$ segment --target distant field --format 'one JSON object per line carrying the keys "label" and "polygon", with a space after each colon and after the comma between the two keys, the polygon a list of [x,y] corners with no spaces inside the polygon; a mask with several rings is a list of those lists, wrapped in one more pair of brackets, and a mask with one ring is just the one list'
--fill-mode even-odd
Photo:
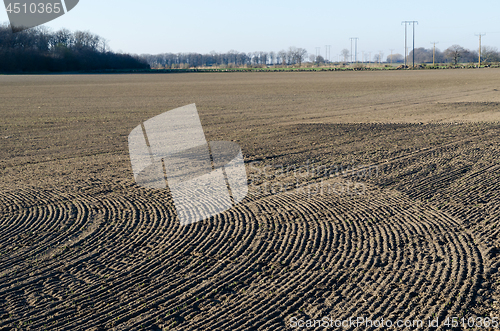
{"label": "distant field", "polygon": [[[340,320],[359,317],[397,321],[481,317],[500,317],[500,69],[322,72],[0,76],[0,329],[41,330],[267,330],[290,329],[290,318]],[[128,154],[127,136],[133,128],[153,116],[195,102],[208,140],[236,141],[243,150],[251,192],[240,205],[213,218],[181,228],[168,190],[148,190],[135,185]],[[277,165],[288,169],[301,168],[299,172],[276,173]],[[303,186],[280,191],[284,184],[298,182]],[[316,170],[335,168],[337,172],[325,175]],[[359,177],[359,170],[372,169],[372,173]],[[321,191],[321,186],[338,189]]]}

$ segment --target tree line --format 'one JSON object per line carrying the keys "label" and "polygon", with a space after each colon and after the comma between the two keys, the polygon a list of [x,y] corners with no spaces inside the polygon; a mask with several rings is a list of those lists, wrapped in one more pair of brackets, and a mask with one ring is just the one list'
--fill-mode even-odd
{"label": "tree line", "polygon": [[307,52],[304,48],[291,47],[287,50],[282,50],[278,52],[262,52],[264,51],[244,53],[232,50],[226,53],[217,53],[213,51],[207,54],[195,53],[165,53],[153,55],[149,54],[141,54],[141,58],[145,60],[152,68],[160,68],[175,69],[179,68],[184,69],[192,67],[200,67],[223,66],[232,67],[255,66],[255,67],[273,65],[301,65],[307,58]]}
{"label": "tree line", "polygon": [[41,71],[50,72],[79,71],[115,69],[146,69],[150,66],[141,58],[127,54],[120,54],[110,51],[104,38],[87,31],[80,31],[72,32],[66,29],[53,32],[44,27],[37,27],[14,33],[8,24],[2,24],[0,28],[0,72],[37,72]]}
{"label": "tree line", "polygon": [[[165,53],[153,55],[149,54],[143,54],[139,56],[153,68],[180,69],[203,67],[228,67],[261,67],[282,65],[286,66],[295,65],[301,66],[306,60],[308,65],[323,65],[333,63],[320,55],[308,54],[304,48],[291,47],[287,50],[282,50],[278,52],[239,52],[234,50],[224,53],[217,53],[213,51],[207,54],[197,53]],[[469,50],[458,45],[454,45],[443,51],[435,50],[434,63],[477,63],[479,54],[477,50]],[[483,46],[480,59],[482,63],[500,62],[500,53],[496,47]],[[433,63],[433,49],[422,48],[415,48],[415,63]],[[400,54],[391,54],[386,57],[386,63],[404,63],[404,56]],[[369,59],[363,57],[361,61],[358,53],[358,62],[383,62],[383,53],[379,52]],[[343,49],[337,63],[349,63],[352,57],[348,49]],[[410,50],[407,60],[409,64],[413,59],[413,50]]]}

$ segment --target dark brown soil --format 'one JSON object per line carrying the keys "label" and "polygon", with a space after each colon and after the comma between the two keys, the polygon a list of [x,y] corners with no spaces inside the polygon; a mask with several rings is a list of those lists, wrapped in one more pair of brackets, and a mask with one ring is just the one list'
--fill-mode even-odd
{"label": "dark brown soil", "polygon": [[[453,317],[500,317],[500,91],[499,69],[438,71],[189,74],[150,75],[0,76],[0,330],[273,330],[290,328],[290,319],[355,318],[419,320]],[[131,130],[149,117],[195,102],[208,140],[236,141],[243,149],[249,180],[249,195],[241,204],[213,218],[181,228],[168,190],[142,189],[135,184],[128,155],[127,137]],[[321,187],[342,187],[344,191],[321,191]],[[359,176],[361,169],[372,169],[371,175]],[[317,169],[337,169],[326,176]],[[363,191],[349,189],[355,184],[363,185]],[[279,166],[291,170],[280,175]]]}

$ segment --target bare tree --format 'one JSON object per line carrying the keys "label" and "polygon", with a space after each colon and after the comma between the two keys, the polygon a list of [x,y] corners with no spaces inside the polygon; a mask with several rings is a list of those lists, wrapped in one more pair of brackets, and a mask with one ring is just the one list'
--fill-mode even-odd
{"label": "bare tree", "polygon": [[65,29],[61,29],[53,34],[53,38],[52,36],[50,43],[51,45],[51,48],[57,46],[55,45],[60,45],[68,47],[72,46],[74,42],[73,38],[73,34],[69,30]]}
{"label": "bare tree", "polygon": [[260,64],[265,65],[267,65],[268,59],[269,56],[267,52],[259,52],[259,54]]}
{"label": "bare tree", "polygon": [[281,50],[280,52],[279,50],[277,57],[278,57],[277,62],[282,64],[283,65],[287,65],[287,52],[285,50]]}
{"label": "bare tree", "polygon": [[97,35],[87,31],[76,31],[74,34],[75,46],[78,48],[89,48],[94,51],[99,49],[99,48],[103,49],[100,47],[101,43],[101,37]]}
{"label": "bare tree", "polygon": [[297,63],[297,49],[295,46],[291,46],[288,51],[287,54],[288,60],[288,64],[293,64]]}
{"label": "bare tree", "polygon": [[396,53],[397,54],[388,55],[387,58],[386,62],[393,62],[395,63],[400,62],[404,62],[404,56],[400,54]]}
{"label": "bare tree", "polygon": [[273,51],[272,50],[269,54],[270,61],[271,65],[275,65],[276,63],[276,53]]}
{"label": "bare tree", "polygon": [[468,62],[472,63],[478,60],[478,51],[472,51],[468,49],[464,49],[464,50],[461,55],[461,58],[462,62]]}
{"label": "bare tree", "polygon": [[481,50],[481,56],[483,61],[486,62],[499,62],[500,60],[500,55],[497,48],[496,47],[484,46],[483,46]]}
{"label": "bare tree", "polygon": [[229,64],[237,65],[237,58],[238,52],[234,50],[230,50],[228,53],[228,58]]}
{"label": "bare tree", "polygon": [[297,63],[298,61],[299,67],[300,67],[303,61],[306,59],[307,55],[307,50],[302,48],[297,48],[296,53]]}
{"label": "bare tree", "polygon": [[350,56],[350,51],[347,49],[343,49],[341,52],[342,57],[343,55],[344,62],[347,62]]}
{"label": "bare tree", "polygon": [[459,60],[462,56],[462,55],[465,51],[465,49],[461,46],[456,44],[449,47],[449,48],[445,50],[445,56],[453,61],[454,64],[457,65]]}

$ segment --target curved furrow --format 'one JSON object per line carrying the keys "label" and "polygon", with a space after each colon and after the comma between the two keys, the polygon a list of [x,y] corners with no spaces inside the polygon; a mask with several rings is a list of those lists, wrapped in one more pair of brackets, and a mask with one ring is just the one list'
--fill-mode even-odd
{"label": "curved furrow", "polygon": [[[38,259],[36,273],[29,262],[24,266],[17,291],[23,291],[20,297],[8,296],[6,301],[21,313],[30,311],[32,327],[39,328],[49,324],[51,329],[117,327],[126,323],[130,328],[149,327],[155,319],[165,326],[184,321],[182,329],[235,329],[283,327],[290,316],[347,318],[356,315],[391,318],[420,318],[462,312],[461,306],[470,304],[480,281],[483,261],[477,247],[465,244],[472,239],[461,231],[459,222],[440,211],[434,211],[421,204],[409,206],[410,200],[401,195],[383,195],[374,191],[367,197],[341,196],[334,194],[309,194],[301,189],[284,194],[254,197],[231,209],[208,220],[181,227],[178,223],[171,199],[159,191],[147,196],[141,192],[135,196],[113,195],[101,198],[86,196],[66,200],[64,204],[21,208],[7,216],[20,230],[51,229],[61,232],[35,252],[44,252],[55,239],[69,247],[56,253],[57,258]],[[18,298],[36,298],[40,286],[47,297],[28,300],[48,300],[45,304],[34,306]],[[85,236],[83,229],[95,220],[100,224]],[[9,254],[12,261],[18,261],[20,256]],[[227,316],[241,316],[240,323]],[[50,283],[42,278],[51,274]],[[67,245],[68,237],[77,241]],[[242,307],[257,307],[250,312]],[[67,307],[61,302],[75,302]]]}

